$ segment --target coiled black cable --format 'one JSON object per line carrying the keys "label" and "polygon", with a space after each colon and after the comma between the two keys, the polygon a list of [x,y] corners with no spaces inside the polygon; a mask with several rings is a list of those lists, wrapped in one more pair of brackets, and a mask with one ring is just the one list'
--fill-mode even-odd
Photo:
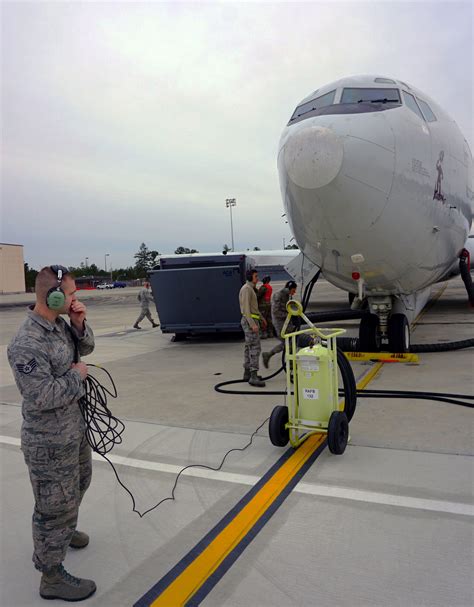
{"label": "coiled black cable", "polygon": [[109,379],[113,390],[111,391],[104,387],[95,377],[90,374],[86,377],[84,384],[85,388],[85,394],[79,400],[79,405],[86,427],[86,437],[92,449],[100,455],[104,456],[117,444],[122,444],[122,435],[125,429],[124,423],[113,415],[107,405],[108,395],[115,399],[117,396],[117,392],[115,384],[109,372],[102,367],[91,364],[87,366],[98,368],[105,372]]}
{"label": "coiled black cable", "polygon": [[118,482],[129,495],[132,501],[132,511],[142,518],[165,502],[175,500],[175,492],[179,478],[186,469],[197,467],[217,471],[221,470],[227,457],[234,451],[243,451],[252,445],[254,437],[270,418],[265,419],[252,434],[248,443],[240,448],[233,448],[226,452],[218,466],[214,467],[202,464],[191,464],[183,467],[176,476],[170,496],[162,499],[153,506],[142,512],[137,509],[134,495],[121,480],[115,466],[106,455],[116,445],[122,443],[122,435],[126,426],[116,417],[112,414],[107,404],[108,396],[114,398],[118,396],[116,386],[110,373],[104,368],[97,365],[90,364],[87,366],[100,369],[108,376],[112,389],[110,390],[103,386],[100,381],[89,373],[85,381],[85,393],[79,400],[79,407],[86,425],[86,438],[93,451],[97,453],[110,464]]}

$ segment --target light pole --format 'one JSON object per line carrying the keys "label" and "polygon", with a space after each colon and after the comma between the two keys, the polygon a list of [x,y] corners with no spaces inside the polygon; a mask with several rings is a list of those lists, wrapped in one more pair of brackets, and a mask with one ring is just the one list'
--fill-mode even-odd
{"label": "light pole", "polygon": [[85,260],[85,264],[87,270],[88,267],[88,259],[90,258],[86,257]]}
{"label": "light pole", "polygon": [[109,257],[109,254],[105,254],[104,257],[105,268],[105,272],[107,272],[107,257]]}
{"label": "light pole", "polygon": [[237,199],[234,198],[230,199],[226,199],[226,207],[230,209],[231,232],[232,251],[234,251],[234,241],[233,228],[232,211],[232,207],[236,206],[236,200]]}

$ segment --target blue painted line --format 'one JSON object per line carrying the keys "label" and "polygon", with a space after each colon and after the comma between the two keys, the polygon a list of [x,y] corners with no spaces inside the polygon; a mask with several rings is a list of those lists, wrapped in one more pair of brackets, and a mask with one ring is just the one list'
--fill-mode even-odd
{"label": "blue painted line", "polygon": [[289,448],[246,495],[232,508],[202,540],[197,544],[162,578],[145,594],[132,606],[135,607],[148,607],[195,559],[198,555],[202,553],[207,547],[228,524],[248,503],[275,472],[294,454],[294,448]]}
{"label": "blue painted line", "polygon": [[262,515],[248,533],[228,556],[224,560],[221,564],[186,604],[186,607],[195,607],[199,605],[212,590],[261,530],[279,508],[297,484],[326,447],[328,442],[325,440],[315,451],[307,461],[295,475],[278,497]]}

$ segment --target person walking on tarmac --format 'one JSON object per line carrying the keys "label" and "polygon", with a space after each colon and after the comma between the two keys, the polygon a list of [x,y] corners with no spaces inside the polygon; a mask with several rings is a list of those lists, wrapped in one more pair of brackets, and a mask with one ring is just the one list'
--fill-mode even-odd
{"label": "person walking on tarmac", "polygon": [[257,296],[255,290],[255,286],[258,281],[258,275],[256,269],[249,269],[246,274],[247,281],[242,287],[239,293],[239,303],[242,316],[241,323],[245,338],[244,355],[244,371],[243,380],[256,387],[265,387],[265,382],[258,376],[259,360],[261,351],[260,334],[260,320],[265,331],[266,327],[266,321],[261,318],[258,307]]}
{"label": "person walking on tarmac", "polygon": [[271,300],[273,288],[270,284],[271,278],[269,275],[262,278],[262,285],[258,288],[257,296],[260,313],[266,322],[266,330],[262,328],[261,338],[264,339],[273,337],[273,327],[271,317]]}
{"label": "person walking on tarmac", "polygon": [[149,281],[144,281],[144,287],[140,291],[137,296],[138,300],[141,304],[141,312],[134,325],[132,326],[136,329],[141,329],[139,323],[146,317],[151,323],[153,328],[159,327],[159,324],[155,323],[151,315],[149,307],[150,302],[154,301],[152,293],[149,291],[150,285]]}
{"label": "person walking on tarmac", "polygon": [[269,368],[269,361],[273,355],[283,351],[284,347],[284,340],[281,336],[281,332],[287,316],[287,311],[286,306],[288,302],[294,295],[297,289],[297,284],[293,281],[288,281],[285,285],[283,289],[275,293],[272,299],[271,310],[272,321],[279,343],[269,352],[262,352],[262,358],[265,368]]}
{"label": "person walking on tarmac", "polygon": [[[36,304],[28,309],[27,317],[8,346],[7,355],[19,390],[22,396],[22,412],[21,447],[29,473],[35,501],[32,523],[34,551],[33,564],[42,574],[39,592],[44,599],[62,599],[66,601],[80,601],[92,595],[96,589],[94,581],[73,576],[66,571],[62,564],[69,546],[78,549],[85,548],[89,542],[88,534],[76,530],[80,503],[90,483],[92,471],[91,450],[85,435],[85,424],[77,402],[84,394],[84,381],[88,374],[86,364],[80,361],[80,355],[87,355],[94,350],[94,336],[86,320],[86,306],[76,299],[75,282],[66,267],[56,265],[43,268],[36,277]],[[70,325],[60,316],[68,314]]]}

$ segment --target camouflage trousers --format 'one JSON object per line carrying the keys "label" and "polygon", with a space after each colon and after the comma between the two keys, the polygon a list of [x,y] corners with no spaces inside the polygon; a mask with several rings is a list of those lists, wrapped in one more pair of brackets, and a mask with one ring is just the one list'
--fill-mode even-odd
{"label": "camouflage trousers", "polygon": [[145,317],[153,324],[153,319],[151,315],[151,313],[148,307],[141,308],[141,312],[135,323],[136,324],[140,323]]}
{"label": "camouflage trousers", "polygon": [[260,337],[259,332],[253,332],[248,321],[245,317],[242,317],[241,324],[245,336],[244,357],[244,369],[252,371],[258,371],[259,367],[259,360],[261,349]]}
{"label": "camouflage trousers", "polygon": [[85,492],[90,485],[92,472],[91,449],[84,434],[81,438],[75,439],[66,444],[23,444],[22,448],[29,473],[35,500],[35,505],[32,519],[33,541],[34,547],[33,560],[35,567],[41,571],[57,566],[64,560],[68,546],[77,524],[79,506]]}
{"label": "camouflage trousers", "polygon": [[262,336],[273,337],[273,328],[271,312],[271,304],[264,303],[260,305],[259,309],[262,316],[265,320],[267,324],[266,329],[261,329]]}
{"label": "camouflage trousers", "polygon": [[285,320],[278,319],[274,317],[272,317],[274,329],[279,343],[269,352],[273,355],[284,351],[284,340],[281,336],[281,333]]}

